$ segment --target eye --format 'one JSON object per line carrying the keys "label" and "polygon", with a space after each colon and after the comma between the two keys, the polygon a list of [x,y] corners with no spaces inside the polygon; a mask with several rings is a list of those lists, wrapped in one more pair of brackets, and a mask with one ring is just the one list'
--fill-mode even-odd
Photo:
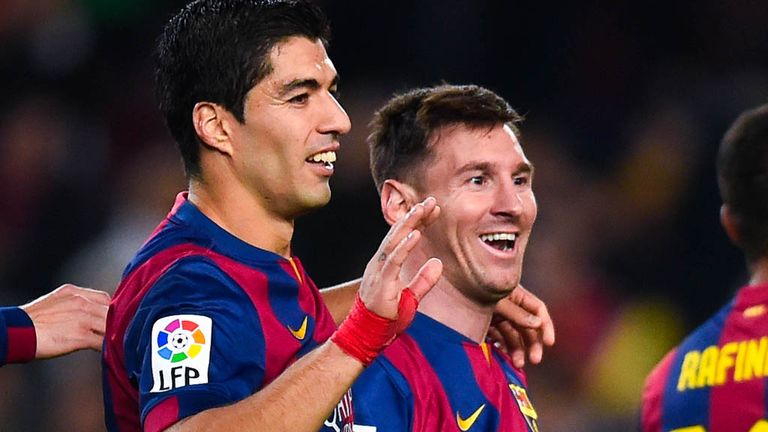
{"label": "eye", "polygon": [[329,90],[329,92],[338,102],[341,98],[341,92],[337,89],[339,88],[333,88]]}
{"label": "eye", "polygon": [[474,176],[469,179],[469,183],[475,185],[483,185],[487,182],[487,178],[486,177],[481,175],[482,176]]}
{"label": "eye", "polygon": [[514,178],[514,184],[517,185],[527,185],[529,182],[529,178],[526,176],[519,176]]}
{"label": "eye", "polygon": [[307,102],[309,97],[309,93],[304,93],[291,97],[288,101],[289,103],[294,104],[303,104]]}

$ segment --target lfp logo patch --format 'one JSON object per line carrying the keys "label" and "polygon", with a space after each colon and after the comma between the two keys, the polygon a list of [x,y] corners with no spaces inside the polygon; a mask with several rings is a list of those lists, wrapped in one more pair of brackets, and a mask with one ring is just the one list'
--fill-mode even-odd
{"label": "lfp logo patch", "polygon": [[185,386],[196,384],[203,384],[208,382],[208,371],[210,356],[212,319],[198,315],[177,315],[163,318],[156,321],[152,328],[152,357],[153,387],[151,392],[162,392]]}

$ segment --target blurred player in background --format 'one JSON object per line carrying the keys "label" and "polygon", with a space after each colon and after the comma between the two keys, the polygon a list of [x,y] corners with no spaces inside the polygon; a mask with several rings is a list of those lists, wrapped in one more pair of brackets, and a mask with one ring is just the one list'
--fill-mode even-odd
{"label": "blurred player in background", "polygon": [[673,431],[680,432],[768,432],[768,389],[766,378],[768,372],[768,104],[742,114],[729,129],[720,146],[717,165],[720,193],[723,202],[720,213],[721,223],[729,238],[744,252],[750,275],[749,283],[740,289],[733,300],[685,339],[680,345],[666,356],[648,377],[644,391],[641,419],[643,432]]}
{"label": "blurred player in background", "polygon": [[45,359],[59,356],[83,349],[101,350],[110,296],[104,292],[65,284],[48,294],[20,307],[0,307],[0,366],[9,363],[21,363],[37,359]]}
{"label": "blurred player in background", "polygon": [[427,196],[434,196],[441,205],[441,216],[423,232],[423,238],[403,265],[401,280],[412,279],[424,257],[437,256],[445,265],[442,279],[421,301],[416,318],[410,328],[378,357],[356,382],[353,390],[357,424],[373,427],[377,432],[474,430],[483,431],[538,431],[537,414],[527,394],[525,375],[506,354],[485,342],[495,305],[513,293],[526,294],[519,285],[525,249],[538,211],[532,187],[533,167],[519,143],[517,127],[520,117],[501,97],[481,87],[446,85],[414,90],[392,98],[374,117],[370,139],[372,172],[381,198],[381,208],[386,221],[392,225]]}

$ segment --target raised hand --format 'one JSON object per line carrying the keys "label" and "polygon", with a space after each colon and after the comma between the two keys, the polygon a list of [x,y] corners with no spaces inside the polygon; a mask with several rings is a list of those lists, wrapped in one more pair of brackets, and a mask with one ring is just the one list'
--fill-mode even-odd
{"label": "raised hand", "polygon": [[434,198],[430,196],[415,206],[404,216],[391,227],[376,253],[367,265],[362,279],[359,295],[368,310],[384,318],[398,319],[398,308],[402,291],[408,288],[417,300],[421,299],[438,281],[442,273],[442,262],[436,258],[431,258],[425,262],[407,285],[403,284],[399,277],[402,265],[410,252],[418,242],[421,236],[419,229],[427,225],[437,218],[440,210]]}

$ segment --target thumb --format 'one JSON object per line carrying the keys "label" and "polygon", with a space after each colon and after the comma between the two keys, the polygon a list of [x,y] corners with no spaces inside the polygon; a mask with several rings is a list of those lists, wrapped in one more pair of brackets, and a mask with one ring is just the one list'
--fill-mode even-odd
{"label": "thumb", "polygon": [[411,290],[416,299],[420,300],[425,294],[431,290],[438,281],[442,273],[443,265],[440,259],[436,258],[430,258],[427,262],[423,264],[417,273],[410,282],[407,287]]}

